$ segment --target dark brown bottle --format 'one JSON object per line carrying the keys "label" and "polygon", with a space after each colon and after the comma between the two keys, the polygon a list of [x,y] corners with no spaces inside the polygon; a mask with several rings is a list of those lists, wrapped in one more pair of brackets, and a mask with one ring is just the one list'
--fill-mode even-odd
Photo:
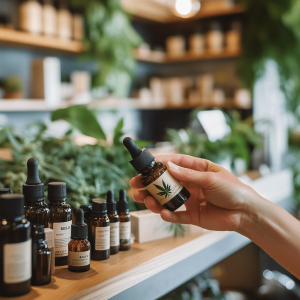
{"label": "dark brown bottle", "polygon": [[88,239],[88,235],[87,224],[84,223],[84,213],[82,209],[77,209],[75,212],[75,221],[71,228],[71,240],[68,246],[68,270],[74,272],[84,272],[90,270],[90,255],[91,245]]}
{"label": "dark brown bottle", "polygon": [[120,226],[119,217],[117,213],[117,204],[114,200],[114,195],[113,191],[109,190],[107,193],[107,205],[108,215],[110,222],[110,254],[116,254],[119,252],[120,242],[119,234]]}
{"label": "dark brown bottle", "polygon": [[157,201],[162,207],[167,209],[173,212],[181,206],[188,200],[190,196],[190,192],[177,180],[171,175],[164,164],[160,162],[156,162],[156,159],[152,155],[146,148],[140,149],[134,142],[131,138],[127,137],[122,141],[124,145],[131,154],[132,158],[130,162],[137,172],[141,174],[141,181],[148,191]]}
{"label": "dark brown bottle", "polygon": [[8,188],[0,188],[0,195],[5,194],[9,194],[10,193],[10,189]]}
{"label": "dark brown bottle", "polygon": [[45,236],[44,229],[43,225],[33,225],[32,228],[32,273],[31,284],[39,286],[40,285],[45,285],[51,283],[51,253],[49,249],[45,240]]}
{"label": "dark brown bottle", "polygon": [[96,260],[104,260],[109,258],[110,254],[110,223],[109,218],[107,214],[107,204],[105,200],[100,198],[96,198],[92,200],[92,209],[91,216],[89,220],[88,232],[89,234],[89,240],[91,243],[91,259]]}
{"label": "dark brown bottle", "polygon": [[48,184],[48,199],[50,203],[50,228],[54,230],[55,261],[55,265],[57,266],[68,265],[68,244],[71,238],[72,211],[70,205],[66,204],[67,194],[66,182],[53,182]]}
{"label": "dark brown bottle", "polygon": [[119,200],[117,203],[117,208],[120,220],[120,249],[121,251],[125,251],[130,249],[131,241],[131,224],[129,211],[128,204],[126,197],[126,191],[122,188],[119,192]]}
{"label": "dark brown bottle", "polygon": [[30,235],[31,237],[31,229],[30,222],[25,219],[24,204],[24,197],[20,194],[2,194],[0,197],[0,296],[18,296],[26,294],[30,291],[31,267],[31,259],[32,245]]}
{"label": "dark brown bottle", "polygon": [[48,206],[44,201],[44,185],[41,181],[39,177],[38,168],[38,161],[34,158],[30,158],[27,162],[27,171],[28,175],[26,183],[23,186],[23,192],[26,205],[25,206],[25,214],[26,218],[30,221],[31,225],[36,224],[44,225],[44,229],[49,227],[50,214],[50,210]]}

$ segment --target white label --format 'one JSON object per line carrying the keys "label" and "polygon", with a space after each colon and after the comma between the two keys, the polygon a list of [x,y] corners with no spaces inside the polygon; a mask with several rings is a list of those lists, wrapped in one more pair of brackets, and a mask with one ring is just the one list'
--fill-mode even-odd
{"label": "white label", "polygon": [[163,205],[168,202],[174,197],[183,189],[183,185],[177,180],[166,170],[159,178],[149,185],[146,188],[153,197],[158,201],[160,205]]}
{"label": "white label", "polygon": [[46,228],[44,229],[45,235],[45,239],[47,243],[48,248],[51,249],[49,248],[54,248],[54,231],[52,229]]}
{"label": "white label", "polygon": [[95,230],[95,250],[106,250],[110,249],[110,226],[106,226],[108,227],[96,227]]}
{"label": "white label", "polygon": [[130,221],[128,222],[120,222],[120,237],[121,241],[123,239],[131,239],[131,223]]}
{"label": "white label", "polygon": [[61,257],[68,256],[68,244],[71,239],[71,228],[72,220],[67,222],[53,223],[54,236],[55,256],[56,257]]}
{"label": "white label", "polygon": [[119,224],[121,223],[117,222],[115,223],[110,223],[110,246],[119,246],[120,242],[119,233]]}
{"label": "white label", "polygon": [[29,280],[31,277],[31,260],[32,244],[31,239],[27,241],[19,243],[9,244],[5,244],[3,248],[4,248],[4,255],[3,259],[4,263],[4,282],[7,284],[11,284],[23,282]]}
{"label": "white label", "polygon": [[73,266],[86,266],[90,264],[90,250],[83,252],[70,252],[69,250],[68,257],[68,265]]}

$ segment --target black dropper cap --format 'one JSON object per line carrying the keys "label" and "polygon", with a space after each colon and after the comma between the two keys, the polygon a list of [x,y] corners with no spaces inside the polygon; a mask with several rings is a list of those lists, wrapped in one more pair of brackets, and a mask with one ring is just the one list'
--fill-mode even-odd
{"label": "black dropper cap", "polygon": [[88,225],[84,223],[84,212],[83,210],[79,208],[80,209],[76,209],[75,214],[75,222],[71,227],[71,239],[75,239],[79,240],[86,239],[88,235],[87,226]]}
{"label": "black dropper cap", "polygon": [[26,182],[23,186],[23,192],[25,200],[25,203],[28,203],[32,201],[44,200],[44,185],[41,181],[39,177],[38,166],[38,161],[34,158],[30,158],[27,162],[27,173],[28,173]]}
{"label": "black dropper cap", "polygon": [[82,209],[84,213],[84,219],[86,219],[86,220],[90,217],[92,209],[92,206],[86,205],[82,205],[81,204],[80,209]]}
{"label": "black dropper cap", "polygon": [[112,190],[109,190],[107,193],[107,207],[108,213],[112,214],[116,213],[117,208],[117,204],[114,199],[114,194]]}
{"label": "black dropper cap", "polygon": [[154,157],[146,148],[140,149],[134,142],[130,137],[125,137],[123,141],[124,146],[125,146],[131,155],[132,159],[129,161],[138,173],[141,173],[143,169],[144,169],[150,165],[155,159]]}
{"label": "black dropper cap", "polygon": [[119,192],[119,201],[117,203],[117,208],[118,212],[127,212],[129,211],[127,198],[126,197],[126,190],[122,189]]}
{"label": "black dropper cap", "polygon": [[92,200],[92,216],[96,217],[106,215],[107,213],[107,204],[106,200],[105,200],[101,198],[96,198]]}
{"label": "black dropper cap", "polygon": [[8,188],[0,188],[0,195],[5,194],[9,194],[10,193],[10,189]]}
{"label": "black dropper cap", "polygon": [[21,194],[4,194],[0,195],[0,218],[4,218],[7,219],[20,217],[25,216],[24,205],[24,196]]}
{"label": "black dropper cap", "polygon": [[67,190],[66,183],[64,182],[52,182],[48,184],[48,200],[51,202],[58,202],[65,201],[67,197]]}
{"label": "black dropper cap", "polygon": [[44,225],[34,224],[32,227],[32,238],[33,242],[40,242],[45,240]]}

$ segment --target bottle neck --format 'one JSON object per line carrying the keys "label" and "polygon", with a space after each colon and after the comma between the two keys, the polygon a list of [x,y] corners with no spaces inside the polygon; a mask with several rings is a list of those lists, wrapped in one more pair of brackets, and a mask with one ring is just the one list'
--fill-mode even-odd
{"label": "bottle neck", "polygon": [[137,173],[145,174],[151,170],[156,163],[156,162],[155,158],[150,164],[139,172]]}
{"label": "bottle neck", "polygon": [[28,205],[33,206],[44,206],[45,204],[44,199],[37,199],[29,202],[30,204]]}
{"label": "bottle neck", "polygon": [[61,206],[66,204],[66,199],[60,200],[50,200],[49,198],[50,205],[53,206]]}

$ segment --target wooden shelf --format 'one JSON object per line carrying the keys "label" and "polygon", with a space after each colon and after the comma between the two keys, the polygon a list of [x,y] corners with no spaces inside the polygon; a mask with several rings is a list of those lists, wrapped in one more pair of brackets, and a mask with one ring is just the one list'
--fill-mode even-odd
{"label": "wooden shelf", "polygon": [[219,59],[236,58],[240,56],[241,55],[241,51],[235,52],[229,52],[223,51],[225,52],[217,53],[206,53],[199,55],[192,54],[187,52],[185,55],[176,57],[167,57],[163,59],[150,55],[146,57],[139,56],[136,52],[134,56],[136,60],[143,62],[152,63],[162,64],[163,63],[180,63],[192,61],[211,60]]}
{"label": "wooden shelf", "polygon": [[53,51],[65,52],[70,53],[77,54],[81,52],[83,47],[81,42],[77,41],[67,40],[63,40],[56,37],[51,37],[39,35],[33,35],[29,33],[10,29],[0,28],[0,43],[7,45],[14,45],[21,46],[27,48],[36,48],[45,49]]}

